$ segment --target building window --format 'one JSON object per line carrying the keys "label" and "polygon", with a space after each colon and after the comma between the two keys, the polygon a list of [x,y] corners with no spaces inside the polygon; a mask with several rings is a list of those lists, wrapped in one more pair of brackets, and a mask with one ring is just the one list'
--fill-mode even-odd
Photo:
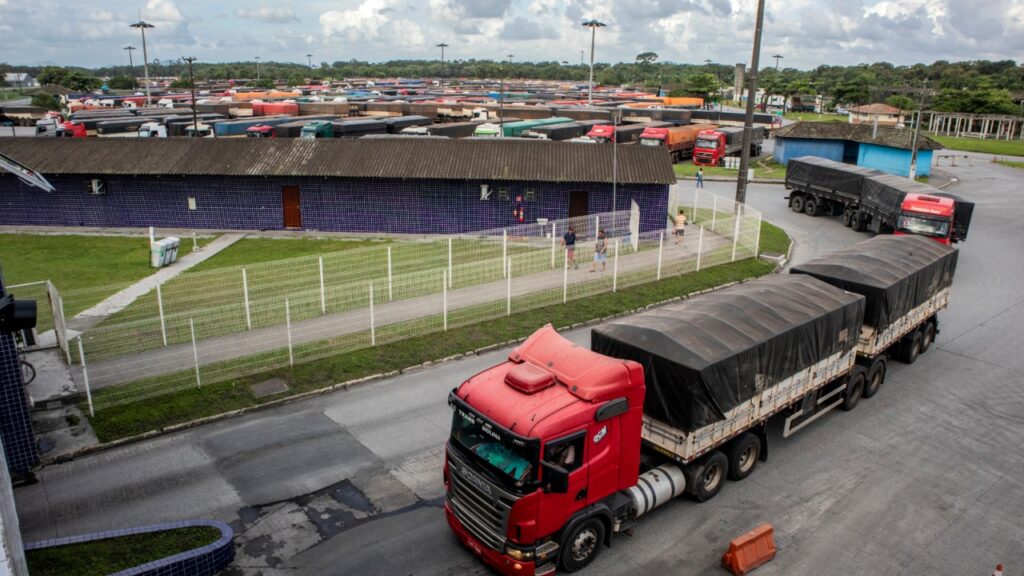
{"label": "building window", "polygon": [[525,201],[535,201],[536,197],[535,188],[526,188],[524,193]]}
{"label": "building window", "polygon": [[188,197],[188,209],[191,210],[196,210],[197,208],[196,198],[192,197]]}
{"label": "building window", "polygon": [[498,188],[498,199],[504,201],[509,201],[509,192],[508,188]]}

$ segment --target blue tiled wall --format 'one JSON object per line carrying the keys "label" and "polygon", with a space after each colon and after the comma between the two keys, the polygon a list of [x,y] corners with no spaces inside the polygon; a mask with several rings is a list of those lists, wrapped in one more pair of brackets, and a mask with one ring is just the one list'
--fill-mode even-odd
{"label": "blue tiled wall", "polygon": [[[305,229],[329,231],[416,233],[455,233],[514,225],[512,211],[517,194],[523,196],[527,222],[541,218],[556,219],[568,217],[569,193],[576,190],[588,191],[588,213],[611,211],[612,185],[585,183],[572,184],[528,182],[506,183],[462,181],[319,178],[126,177],[104,177],[107,194],[94,195],[87,192],[88,178],[48,177],[57,190],[50,194],[24,185],[10,175],[0,177],[0,224],[206,228],[241,229],[280,229],[283,225],[281,186],[296,185],[300,188],[302,222]],[[633,198],[641,206],[642,231],[663,228],[668,199],[667,185],[620,185],[615,196],[618,209],[627,211]],[[480,200],[480,184],[490,184],[490,200]],[[526,189],[535,190],[535,200],[525,201]],[[508,200],[501,200],[499,188],[508,188]],[[189,198],[195,198],[197,210],[188,210]]]}
{"label": "blue tiled wall", "polygon": [[776,138],[773,154],[777,163],[785,165],[790,159],[805,156],[815,156],[839,162],[843,161],[844,142],[839,140],[826,140],[791,138]]}
{"label": "blue tiled wall", "polygon": [[[28,473],[38,461],[38,452],[31,426],[27,397],[25,392],[15,340],[12,334],[0,332],[0,433],[7,459],[8,468],[13,475]],[[0,298],[5,294],[3,280],[0,278]]]}
{"label": "blue tiled wall", "polygon": [[[879,170],[901,176],[908,177],[911,158],[911,151],[869,144],[861,144],[858,156],[858,165]],[[916,173],[917,177],[930,175],[930,169],[932,157],[932,151],[919,151]]]}

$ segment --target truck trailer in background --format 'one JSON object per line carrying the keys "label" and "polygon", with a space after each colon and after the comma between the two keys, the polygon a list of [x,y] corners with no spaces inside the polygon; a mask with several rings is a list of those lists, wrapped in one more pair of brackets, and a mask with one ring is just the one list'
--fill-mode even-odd
{"label": "truck trailer in background", "polygon": [[[743,147],[742,141],[744,128],[736,126],[726,126],[713,129],[705,129],[698,134],[693,153],[693,161],[694,165],[711,166],[719,166],[724,165],[724,157],[740,155]],[[761,154],[764,135],[764,129],[754,126],[751,131],[750,156],[755,157]]]}
{"label": "truck trailer in background", "polygon": [[647,128],[641,133],[640,144],[647,146],[662,146],[668,151],[673,163],[677,163],[686,158],[691,158],[697,136],[703,130],[714,130],[718,126],[710,125],[687,125],[667,128]]}

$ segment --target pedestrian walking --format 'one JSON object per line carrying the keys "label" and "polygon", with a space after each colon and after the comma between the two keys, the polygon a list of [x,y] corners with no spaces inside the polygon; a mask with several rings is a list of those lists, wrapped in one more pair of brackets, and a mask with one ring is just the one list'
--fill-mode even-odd
{"label": "pedestrian walking", "polygon": [[577,266],[575,259],[575,253],[576,235],[574,226],[570,225],[567,232],[563,236],[563,245],[565,246],[566,250],[567,265],[571,265],[575,270]]}
{"label": "pedestrian walking", "polygon": [[591,271],[592,273],[596,271],[597,265],[600,261],[602,273],[606,270],[607,248],[607,243],[604,230],[600,230],[595,245],[595,252]]}
{"label": "pedestrian walking", "polygon": [[684,211],[680,210],[675,220],[674,234],[675,238],[675,244],[678,245],[683,241],[684,233],[685,232],[684,227],[687,219]]}
{"label": "pedestrian walking", "polygon": [[703,168],[699,166],[696,175],[696,188],[704,188],[703,183]]}

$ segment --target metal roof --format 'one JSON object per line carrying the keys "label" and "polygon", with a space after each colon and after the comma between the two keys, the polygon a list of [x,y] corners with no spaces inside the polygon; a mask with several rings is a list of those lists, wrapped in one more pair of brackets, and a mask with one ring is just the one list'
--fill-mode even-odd
{"label": "metal roof", "polygon": [[[819,139],[834,140],[848,140],[857,142],[910,150],[912,146],[913,128],[897,128],[889,126],[878,126],[876,136],[872,139],[872,134],[874,127],[870,124],[851,124],[836,122],[797,122],[774,131],[775,138]],[[935,150],[944,148],[941,144],[920,133],[918,141],[918,150]]]}
{"label": "metal roof", "polygon": [[[529,141],[505,138],[482,140],[403,138],[362,140],[344,139],[254,139],[247,138],[181,139],[103,138],[72,139],[34,138],[0,138],[0,151],[41,173],[51,175],[321,176],[351,178],[451,179],[555,182],[613,182],[613,146]],[[669,157],[661,148],[621,145],[617,151],[617,182],[624,184],[673,184],[676,180]]]}

